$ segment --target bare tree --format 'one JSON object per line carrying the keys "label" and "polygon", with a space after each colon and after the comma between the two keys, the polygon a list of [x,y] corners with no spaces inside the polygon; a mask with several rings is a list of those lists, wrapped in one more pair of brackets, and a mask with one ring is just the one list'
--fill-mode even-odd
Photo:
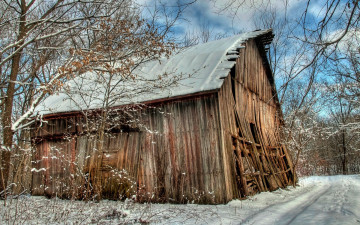
{"label": "bare tree", "polygon": [[[139,7],[131,1],[104,0],[100,1],[83,1],[61,0],[49,2],[45,1],[24,1],[0,1],[0,27],[2,31],[0,35],[0,48],[1,120],[2,139],[1,148],[2,153],[1,162],[1,177],[0,190],[6,189],[9,174],[11,150],[20,143],[17,138],[14,143],[14,133],[18,139],[25,139],[21,135],[26,133],[25,127],[34,122],[31,117],[36,107],[47,96],[55,92],[63,87],[64,82],[88,71],[96,71],[97,73],[120,74],[127,79],[135,79],[132,70],[145,61],[169,54],[174,49],[174,45],[169,42],[169,31],[188,4],[179,3],[171,9],[171,15],[165,13],[165,22],[158,23],[158,10],[151,18],[141,19]],[[159,12],[169,13],[164,6]]]}
{"label": "bare tree", "polygon": [[[9,173],[11,150],[13,146],[13,135],[26,121],[32,113],[35,107],[47,94],[51,92],[59,86],[59,81],[66,76],[66,73],[59,71],[60,65],[71,66],[74,60],[68,52],[71,48],[71,38],[79,35],[96,20],[100,18],[107,18],[122,7],[129,7],[129,4],[124,1],[101,1],[97,2],[79,1],[68,1],[60,0],[51,2],[43,1],[23,1],[1,1],[0,5],[1,13],[1,18],[0,25],[1,29],[0,64],[0,77],[2,97],[1,101],[2,139],[1,147],[2,151],[1,170],[1,179],[0,190],[5,189]],[[23,109],[23,113],[20,117],[18,112],[14,114],[14,110],[15,105],[21,98],[22,94],[25,94],[27,102],[32,101]],[[15,114],[19,117],[13,118]]]}
{"label": "bare tree", "polygon": [[360,78],[359,71],[360,65],[359,37],[355,34],[347,39],[340,42],[340,46],[331,57],[326,71],[330,76],[331,79],[328,79],[326,87],[329,99],[333,104],[329,105],[329,114],[333,122],[328,124],[332,129],[332,136],[330,137],[334,143],[334,148],[338,150],[338,158],[341,159],[342,169],[342,174],[346,174],[349,172],[349,168],[350,161],[358,156],[357,152],[359,148],[358,142],[360,130]]}

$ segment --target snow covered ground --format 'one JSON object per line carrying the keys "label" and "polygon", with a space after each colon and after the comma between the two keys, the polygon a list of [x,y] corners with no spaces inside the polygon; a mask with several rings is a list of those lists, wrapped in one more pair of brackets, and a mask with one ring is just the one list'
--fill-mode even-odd
{"label": "snow covered ground", "polygon": [[115,224],[124,223],[128,224],[137,223],[172,224],[327,224],[360,224],[360,175],[351,175],[349,176],[327,176],[302,178],[297,188],[289,188],[272,192],[262,193],[243,201],[235,200],[225,205],[199,205],[191,204],[185,205],[163,204],[139,204],[131,202],[102,201],[98,203],[93,202],[71,201],[55,199],[47,199],[43,197],[35,197],[23,196],[18,199],[8,200],[4,207],[4,201],[0,201],[0,224]]}

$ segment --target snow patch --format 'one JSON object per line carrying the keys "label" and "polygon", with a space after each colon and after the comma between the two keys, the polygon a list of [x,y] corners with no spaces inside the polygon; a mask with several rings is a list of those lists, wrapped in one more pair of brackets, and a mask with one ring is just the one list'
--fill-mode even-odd
{"label": "snow patch", "polygon": [[46,168],[41,168],[39,169],[33,168],[32,167],[31,172],[36,172],[37,173],[42,171],[46,171]]}
{"label": "snow patch", "polygon": [[134,202],[135,196],[122,202],[104,200],[97,203],[91,201],[87,202],[55,199],[48,199],[44,197],[26,196],[21,196],[15,201],[8,201],[5,207],[3,200],[0,201],[0,224],[139,224],[143,223],[160,224],[258,224],[281,224],[312,224],[316,225],[341,224],[360,224],[360,175],[353,175],[349,176],[318,176],[301,178],[298,187],[290,187],[272,192],[264,192],[244,200],[234,200],[224,205],[170,204],[140,204]]}

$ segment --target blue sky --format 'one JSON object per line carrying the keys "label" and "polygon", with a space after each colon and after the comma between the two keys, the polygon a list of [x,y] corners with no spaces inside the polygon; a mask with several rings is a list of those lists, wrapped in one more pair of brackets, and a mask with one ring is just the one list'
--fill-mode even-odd
{"label": "blue sky", "polygon": [[[196,2],[187,8],[183,13],[183,19],[178,21],[175,27],[175,31],[180,35],[183,35],[187,32],[196,32],[200,30],[203,25],[208,26],[213,35],[220,34],[225,34],[228,36],[244,31],[250,31],[260,28],[255,26],[254,19],[263,13],[262,11],[270,9],[277,12],[278,16],[285,16],[285,8],[286,12],[287,18],[294,20],[298,20],[304,12],[308,0],[196,0]],[[326,0],[311,0],[308,10],[308,18],[310,18],[309,23],[313,19],[324,17]],[[155,2],[162,2],[169,6],[175,5],[179,2],[184,3],[194,1],[192,0],[134,0],[142,5],[154,6]],[[225,7],[227,3],[232,1],[239,2],[245,2],[238,9],[235,7],[229,7],[228,10],[220,10]],[[347,0],[341,0],[341,4],[346,4]]]}
{"label": "blue sky", "polygon": [[[285,4],[287,1],[287,14],[295,19],[300,16],[303,11],[302,9],[306,6],[306,0],[248,0],[235,12],[233,7],[228,10],[222,10],[228,1],[232,0],[197,0],[196,2],[187,8],[184,12],[182,20],[179,20],[175,28],[176,32],[181,35],[187,32],[197,32],[204,26],[208,26],[213,35],[220,34],[230,36],[233,34],[245,31],[251,31],[257,29],[254,23],[254,19],[264,8],[269,7],[270,2],[272,10],[279,12],[285,12]],[[320,1],[313,0],[314,9],[311,5],[310,13],[318,14],[321,10],[319,10],[319,4],[315,4]],[[143,5],[152,6],[156,0],[137,0],[137,2]],[[174,5],[178,0],[162,0],[168,5]],[[190,2],[193,0],[180,0],[182,2]],[[251,4],[251,2],[258,2],[255,4]],[[240,3],[242,0],[238,0]]]}

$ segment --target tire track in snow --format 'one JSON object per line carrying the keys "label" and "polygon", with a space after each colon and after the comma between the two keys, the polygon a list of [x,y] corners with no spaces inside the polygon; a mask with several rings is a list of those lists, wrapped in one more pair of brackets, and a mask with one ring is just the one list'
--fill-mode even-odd
{"label": "tire track in snow", "polygon": [[305,205],[300,209],[302,210],[296,210],[297,214],[293,217],[292,218],[291,220],[285,223],[286,224],[290,224],[296,220],[301,214],[301,213],[305,212],[308,208],[318,201],[321,197],[327,194],[331,191],[330,187],[329,186],[328,188],[320,193],[312,200],[309,201],[311,202],[305,203]]}
{"label": "tire track in snow", "polygon": [[288,201],[271,205],[251,216],[245,219],[244,224],[278,224],[276,225],[299,224],[360,224],[360,218],[357,212],[358,199],[359,193],[357,184],[354,178],[349,177],[348,179],[337,180],[336,182],[331,179],[325,184],[322,183],[316,184],[320,186],[313,186],[307,193],[296,196]]}
{"label": "tire track in snow", "polygon": [[295,220],[298,215],[304,211],[321,197],[325,193],[330,189],[331,185],[323,185],[317,187],[309,192],[296,197],[284,203],[279,203],[271,205],[251,216],[245,219],[245,221],[243,224],[249,225],[254,224],[258,225],[265,224],[290,224],[294,220]]}

